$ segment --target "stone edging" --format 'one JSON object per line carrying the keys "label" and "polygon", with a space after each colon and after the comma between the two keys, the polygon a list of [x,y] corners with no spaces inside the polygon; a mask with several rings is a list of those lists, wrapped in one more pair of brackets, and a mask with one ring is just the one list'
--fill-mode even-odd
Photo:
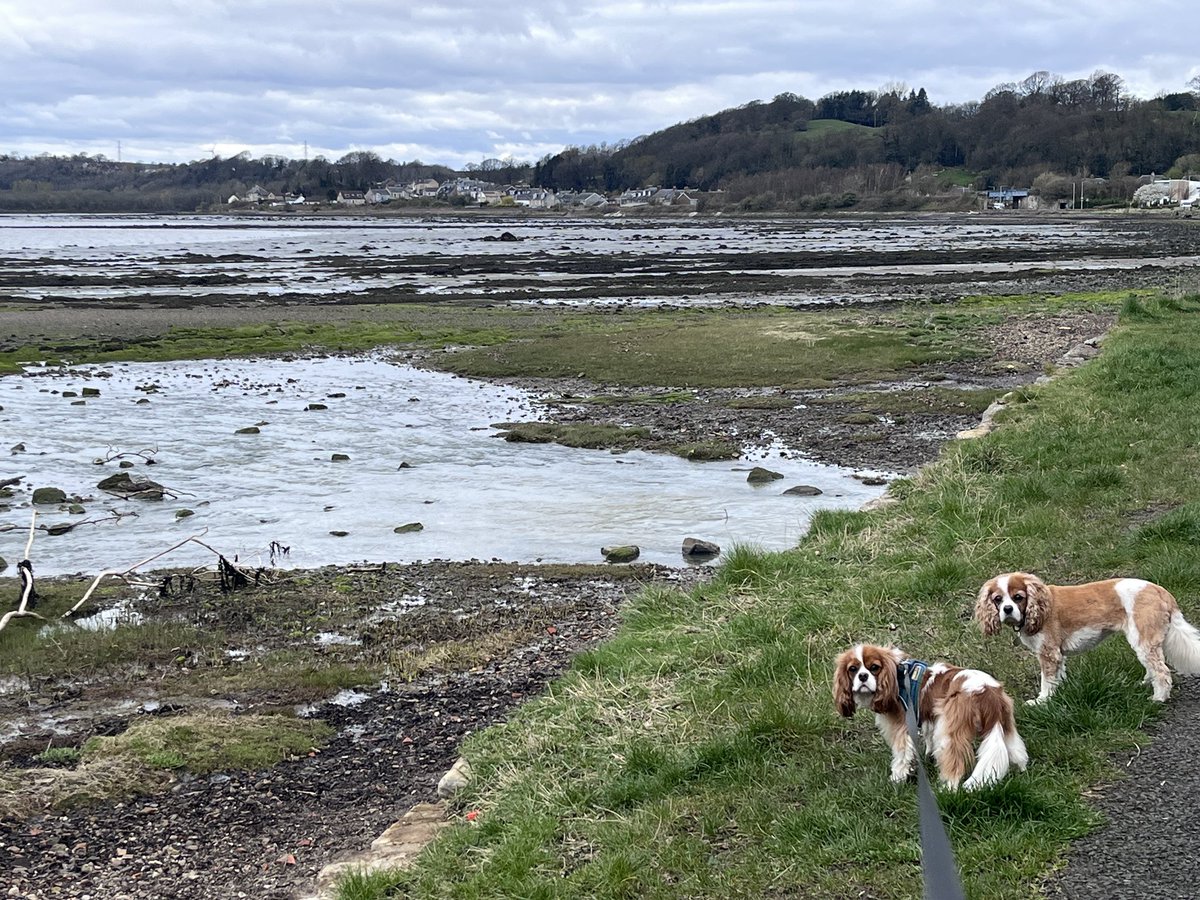
{"label": "stone edging", "polygon": [[[1107,336],[1106,333],[1085,340],[1066,351],[1055,363],[1058,369],[1075,368],[1092,359],[1100,354],[1100,346]],[[994,400],[982,414],[980,424],[976,427],[956,433],[956,439],[963,440],[980,438],[991,432],[995,427],[995,417],[1002,409],[1006,408],[1013,398],[1013,392],[1011,391]],[[896,502],[895,498],[886,492],[879,497],[866,502],[860,509],[867,510],[879,508]],[[1033,384],[1043,384],[1052,380],[1053,375],[1043,375],[1034,380]]]}
{"label": "stone edging", "polygon": [[440,799],[433,803],[418,803],[374,840],[369,848],[324,866],[318,876],[314,891],[302,900],[334,900],[339,879],[355,869],[364,874],[380,870],[406,868],[449,822],[445,801],[464,787],[471,779],[470,765],[465,757],[460,757],[439,782],[437,792]]}

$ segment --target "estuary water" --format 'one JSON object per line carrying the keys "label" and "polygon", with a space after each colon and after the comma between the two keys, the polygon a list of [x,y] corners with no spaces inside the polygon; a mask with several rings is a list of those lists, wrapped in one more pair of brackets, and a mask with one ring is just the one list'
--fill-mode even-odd
{"label": "estuary water", "polygon": [[[851,477],[851,471],[773,455],[763,463],[786,477],[762,488],[747,484],[747,471],[757,460],[697,463],[662,454],[607,452],[505,442],[492,424],[536,418],[531,396],[520,391],[364,356],[288,360],[240,360],[110,365],[30,372],[0,379],[0,432],[5,436],[3,477],[22,476],[25,488],[56,487],[82,499],[83,513],[71,514],[63,504],[36,506],[38,527],[31,555],[38,575],[123,569],[195,533],[214,549],[249,566],[269,563],[272,546],[289,548],[274,563],[287,568],[364,562],[472,559],[526,562],[600,562],[602,545],[639,544],[641,560],[681,566],[681,543],[687,537],[781,549],[794,546],[819,508],[854,508],[882,492]],[[22,491],[0,511],[0,555],[13,562],[23,556],[33,509]],[[118,499],[96,487],[102,479],[120,470],[161,483],[170,493],[163,501]],[[212,564],[213,553],[191,543],[149,567]],[[784,496],[783,490],[802,483],[821,488],[820,497]],[[75,522],[68,533],[52,535],[41,528]],[[396,534],[395,528],[416,522],[422,530]]]}

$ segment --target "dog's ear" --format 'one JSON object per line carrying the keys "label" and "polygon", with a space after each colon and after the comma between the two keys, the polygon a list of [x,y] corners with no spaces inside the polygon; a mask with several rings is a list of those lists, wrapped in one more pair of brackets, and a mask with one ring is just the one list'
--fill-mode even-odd
{"label": "dog's ear", "polygon": [[991,602],[990,598],[995,586],[995,579],[991,579],[982,586],[978,595],[974,610],[974,616],[984,636],[993,636],[999,632],[1001,624],[997,605]]}
{"label": "dog's ear", "polygon": [[1025,634],[1032,635],[1039,633],[1042,629],[1052,601],[1051,593],[1048,587],[1041,579],[1031,575],[1026,575],[1025,582],[1027,601],[1022,630]]}
{"label": "dog's ear", "polygon": [[833,682],[833,699],[835,707],[840,714],[845,717],[852,717],[856,709],[856,705],[851,688],[851,679],[847,668],[848,658],[848,653],[843,653],[836,658],[835,663]]}
{"label": "dog's ear", "polygon": [[875,675],[877,685],[872,707],[875,712],[890,714],[900,708],[899,701],[898,664],[904,657],[903,653],[896,648],[889,648],[889,652],[882,654],[880,660],[881,668]]}

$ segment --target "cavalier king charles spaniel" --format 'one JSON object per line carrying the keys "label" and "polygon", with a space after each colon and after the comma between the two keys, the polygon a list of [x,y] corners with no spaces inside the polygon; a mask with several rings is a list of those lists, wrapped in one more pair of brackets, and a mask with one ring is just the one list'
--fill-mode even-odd
{"label": "cavalier king charles spaniel", "polygon": [[1040,694],[1027,703],[1039,703],[1048,700],[1065,676],[1064,655],[1089,649],[1114,632],[1123,632],[1146,672],[1144,681],[1152,685],[1154,701],[1167,701],[1173,682],[1168,663],[1181,674],[1200,674],[1200,632],[1185,620],[1174,597],[1165,588],[1145,580],[1121,578],[1070,586],[1049,585],[1031,574],[1016,572],[996,576],[982,586],[975,607],[975,617],[985,635],[995,635],[1003,625],[1012,625],[1021,643],[1038,657],[1041,671]]}
{"label": "cavalier king charles spaniel", "polygon": [[[917,717],[927,748],[936,761],[942,785],[957,789],[975,757],[975,737],[982,736],[976,766],[963,786],[967,791],[1002,779],[1012,764],[1024,771],[1028,762],[1027,749],[1015,726],[1012,701],[998,681],[985,672],[960,668],[941,662],[930,665],[918,683]],[[898,648],[861,644],[844,651],[836,660],[833,688],[834,703],[842,716],[851,717],[860,706],[870,708],[876,715],[876,724],[892,750],[891,781],[902,782],[909,776],[917,757],[905,723],[912,660]]]}

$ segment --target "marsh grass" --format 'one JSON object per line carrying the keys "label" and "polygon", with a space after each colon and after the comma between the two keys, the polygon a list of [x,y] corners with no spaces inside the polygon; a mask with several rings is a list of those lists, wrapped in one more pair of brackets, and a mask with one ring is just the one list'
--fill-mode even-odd
{"label": "marsh grass", "polygon": [[127,797],[157,789],[169,780],[171,770],[205,774],[216,771],[267,768],[291,756],[303,755],[321,746],[334,732],[321,721],[297,719],[280,715],[227,715],[213,712],[139,720],[118,736],[91,738],[81,749],[59,748],[60,758],[45,761],[61,765],[69,751],[73,753],[77,764],[72,768],[15,769],[0,766],[0,815],[19,817],[35,810],[62,808],[94,800]]}
{"label": "marsh grass", "polygon": [[984,639],[969,618],[978,585],[997,572],[1022,567],[1057,583],[1133,573],[1163,581],[1194,621],[1200,617],[1200,477],[1193,448],[1200,445],[1200,314],[1196,297],[1164,303],[1140,296],[1097,360],[1037,390],[1036,402],[1016,405],[1004,426],[982,440],[952,445],[937,462],[896,488],[898,503],[870,512],[821,512],[797,549],[779,554],[734,547],[714,582],[688,592],[646,592],[625,610],[622,629],[612,641],[578,657],[572,671],[505,723],[470,738],[465,750],[477,775],[460,807],[479,810],[477,822],[452,828],[428,849],[415,868],[346,884],[342,897],[616,897],[921,896],[914,788],[888,783],[888,753],[868,716],[837,718],[829,700],[831,659],[860,639],[897,643],[916,655],[984,668],[1001,678],[1018,701],[1018,722],[1033,759],[1029,770],[975,794],[939,793],[969,897],[1028,898],[1075,838],[1100,824],[1083,795],[1093,783],[1117,776],[1109,756],[1142,740],[1139,729],[1157,714],[1131,650],[1117,639],[1070,661],[1068,679],[1051,703],[1035,708],[1020,703],[1037,691],[1036,664],[1007,637]]}

